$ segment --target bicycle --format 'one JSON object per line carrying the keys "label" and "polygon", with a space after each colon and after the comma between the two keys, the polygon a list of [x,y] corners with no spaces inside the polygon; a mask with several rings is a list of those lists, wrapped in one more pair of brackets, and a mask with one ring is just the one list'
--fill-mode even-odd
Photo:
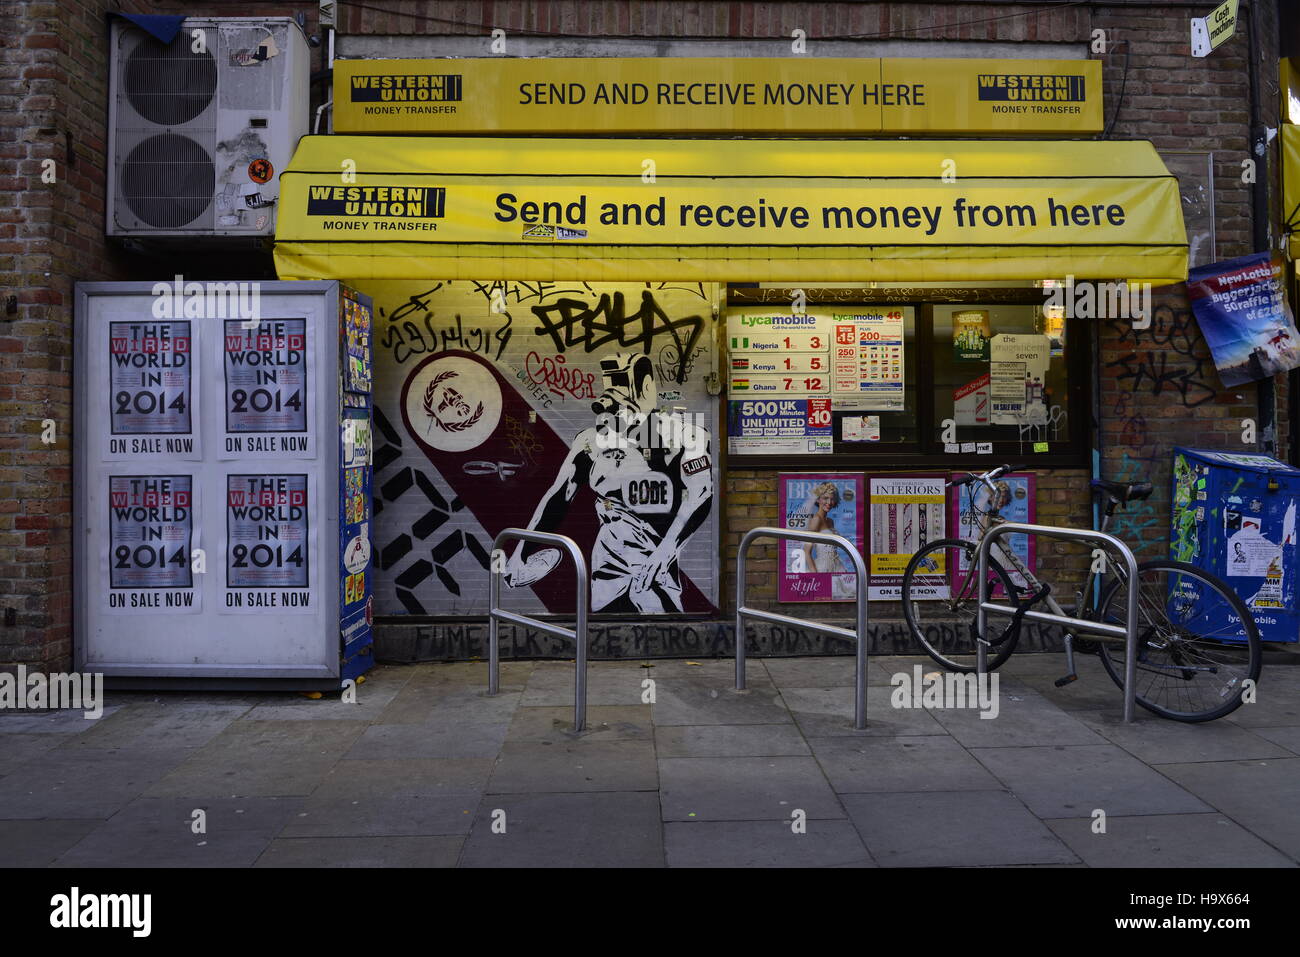
{"label": "bicycle", "polygon": [[[1247,679],[1257,684],[1263,662],[1258,630],[1242,599],[1221,579],[1188,563],[1158,559],[1138,565],[1139,610],[1136,703],[1159,716],[1185,722],[1209,721],[1230,713],[1242,704]],[[987,669],[992,672],[1011,656],[1019,639],[1023,615],[1013,615],[1000,634],[991,635],[999,626],[989,619],[985,635],[977,635],[978,583],[977,542],[949,538],[930,542],[912,556],[903,576],[903,610],[909,629],[933,660],[955,672],[974,672],[977,640],[987,643]],[[993,543],[987,565],[991,596],[999,586],[1020,613],[1041,601],[1053,614],[1066,615],[1051,593],[1051,586],[1037,579],[1013,551]],[[1076,593],[1076,617],[1122,626],[1125,622],[1127,571],[1121,563],[1108,561],[1090,571],[1084,590]],[[1068,629],[1063,637],[1068,673],[1055,682],[1058,688],[1077,679],[1073,653],[1096,653],[1113,681],[1123,689],[1125,640],[1095,633],[1084,639]],[[1022,466],[1003,465],[987,472],[950,480],[947,488],[980,483],[990,493],[985,508],[978,507],[974,493],[966,515],[982,539],[994,525],[1004,522],[998,511],[1008,503],[995,481]],[[1106,531],[1117,508],[1150,497],[1153,488],[1150,482],[1124,483],[1093,479],[1089,485],[1106,500],[1101,530]],[[934,586],[917,578],[946,578],[948,598],[934,598]],[[960,556],[969,572],[959,588],[951,587]],[[1007,567],[1022,577],[1024,588],[1015,584]],[[933,633],[951,635],[945,642]],[[1113,576],[1104,569],[1113,564]]]}

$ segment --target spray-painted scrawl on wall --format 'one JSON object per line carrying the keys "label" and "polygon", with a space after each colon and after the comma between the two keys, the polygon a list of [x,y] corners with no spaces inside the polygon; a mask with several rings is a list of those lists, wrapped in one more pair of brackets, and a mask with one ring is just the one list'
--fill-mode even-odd
{"label": "spray-painted scrawl on wall", "polygon": [[[454,615],[485,613],[487,572],[493,538],[509,526],[559,532],[576,540],[589,558],[593,610],[645,614],[716,611],[717,518],[713,503],[716,469],[706,417],[713,406],[704,383],[714,363],[713,287],[622,284],[363,282],[357,285],[377,300],[377,335],[375,490],[376,602],[379,614]],[[564,613],[573,607],[573,570],[555,549],[508,545],[508,606],[524,611]]]}

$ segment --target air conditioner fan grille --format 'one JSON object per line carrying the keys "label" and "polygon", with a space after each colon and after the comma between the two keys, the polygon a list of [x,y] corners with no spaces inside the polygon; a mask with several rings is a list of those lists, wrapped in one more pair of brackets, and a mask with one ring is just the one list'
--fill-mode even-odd
{"label": "air conditioner fan grille", "polygon": [[189,122],[202,113],[213,100],[217,82],[217,66],[210,52],[194,53],[192,47],[193,39],[188,31],[182,30],[170,44],[163,45],[151,37],[143,38],[128,56],[123,74],[123,89],[130,104],[140,116],[151,122],[165,126],[175,126]]}
{"label": "air conditioner fan grille", "polygon": [[140,220],[156,228],[173,229],[188,225],[201,215],[213,200],[215,187],[215,168],[211,157],[205,149],[191,139],[168,133],[148,137],[131,150],[121,167],[122,193],[129,208]]}

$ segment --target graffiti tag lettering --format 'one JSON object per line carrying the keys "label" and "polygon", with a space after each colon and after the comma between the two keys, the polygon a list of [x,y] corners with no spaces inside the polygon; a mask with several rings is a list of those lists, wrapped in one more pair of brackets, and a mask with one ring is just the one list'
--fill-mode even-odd
{"label": "graffiti tag lettering", "polygon": [[577,398],[596,398],[595,374],[566,366],[565,356],[543,357],[536,352],[530,352],[525,361],[525,371],[529,379],[535,384],[543,384],[556,395],[567,395]]}
{"label": "graffiti tag lettering", "polygon": [[[594,306],[583,300],[563,298],[552,303],[535,305],[530,308],[540,321],[540,328],[533,330],[537,336],[549,335],[559,353],[580,345],[588,354],[609,343],[615,343],[622,348],[641,346],[648,355],[656,337],[669,337],[680,355],[692,355],[705,326],[705,319],[698,315],[671,320],[650,291],[642,292],[641,307],[631,315],[627,315],[625,297],[621,292],[601,295]],[[684,382],[684,372],[673,381]]]}

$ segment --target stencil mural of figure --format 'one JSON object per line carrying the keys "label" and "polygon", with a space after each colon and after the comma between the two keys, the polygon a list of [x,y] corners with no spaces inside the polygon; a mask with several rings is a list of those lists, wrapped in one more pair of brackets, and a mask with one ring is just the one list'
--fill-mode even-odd
{"label": "stencil mural of figure", "polygon": [[[601,359],[602,392],[592,407],[598,418],[595,426],[579,432],[553,482],[537,506],[527,527],[531,530],[556,531],[580,487],[585,484],[595,493],[599,528],[591,556],[591,594],[593,611],[655,613],[682,611],[682,589],[677,558],[684,543],[707,518],[714,493],[709,432],[690,423],[680,414],[656,410],[657,386],[651,357],[624,352]],[[523,542],[517,545],[507,566],[506,582],[515,587],[531,584],[549,572],[561,557],[558,549],[544,549],[522,560]]]}

